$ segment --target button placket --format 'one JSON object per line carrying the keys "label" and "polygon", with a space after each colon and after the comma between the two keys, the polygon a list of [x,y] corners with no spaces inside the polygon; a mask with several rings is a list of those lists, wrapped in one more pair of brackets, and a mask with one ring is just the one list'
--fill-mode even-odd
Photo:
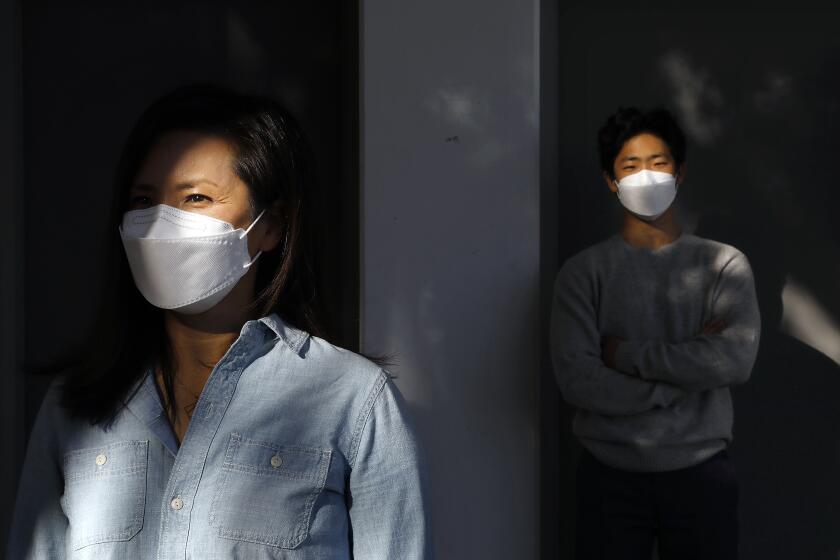
{"label": "button placket", "polygon": [[218,428],[227,405],[232,397],[239,378],[248,364],[248,357],[253,353],[255,345],[251,340],[240,338],[231,347],[228,352],[216,365],[199,400],[188,433],[176,457],[167,487],[167,493],[173,497],[166,508],[168,512],[161,517],[161,531],[157,549],[159,558],[168,558],[172,550],[178,550],[179,554],[186,550],[189,521],[190,515],[184,515],[194,506],[188,501],[195,498],[202,472],[213,436]]}

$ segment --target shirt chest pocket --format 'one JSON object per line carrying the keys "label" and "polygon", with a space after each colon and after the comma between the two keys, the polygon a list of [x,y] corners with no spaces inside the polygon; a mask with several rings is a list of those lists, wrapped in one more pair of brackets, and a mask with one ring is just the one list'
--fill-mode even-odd
{"label": "shirt chest pocket", "polygon": [[289,549],[298,547],[308,537],[314,503],[324,487],[331,457],[331,450],[318,448],[276,444],[244,438],[238,434],[231,434],[213,503],[210,523],[222,538],[251,542]]}
{"label": "shirt chest pocket", "polygon": [[148,441],[123,441],[100,447],[72,451],[65,454],[63,460],[65,486],[62,503],[69,522],[68,535],[71,547],[76,550],[98,543],[130,540],[142,529],[144,518],[148,453]]}

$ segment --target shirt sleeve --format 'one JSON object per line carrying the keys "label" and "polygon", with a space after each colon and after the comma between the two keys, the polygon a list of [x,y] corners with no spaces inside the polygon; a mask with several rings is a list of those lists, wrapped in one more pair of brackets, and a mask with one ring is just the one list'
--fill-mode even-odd
{"label": "shirt sleeve", "polygon": [[352,534],[353,558],[359,560],[394,558],[409,560],[432,559],[431,548],[427,538],[427,520],[424,493],[424,477],[420,462],[420,455],[413,431],[408,421],[405,402],[384,372],[369,398],[373,401],[368,413],[358,429],[357,451],[351,459],[351,473],[349,479],[349,510]]}
{"label": "shirt sleeve", "polygon": [[700,334],[687,341],[675,343],[652,340],[629,340],[621,343],[616,352],[616,365],[621,370],[651,381],[667,381],[694,392],[744,383],[749,378],[757,354],[760,335],[760,316],[751,268],[747,258],[739,252],[721,270],[713,295],[711,307],[711,320],[723,320],[725,327],[722,332],[715,334]]}
{"label": "shirt sleeve", "polygon": [[29,440],[14,508],[6,558],[18,560],[32,560],[41,559],[60,560],[65,558],[65,541],[68,521],[59,502],[63,493],[63,477],[61,469],[57,436],[57,416],[59,412],[59,384],[53,381],[37,415]]}
{"label": "shirt sleeve", "polygon": [[551,316],[550,342],[553,365],[558,384],[565,400],[578,408],[605,415],[632,415],[667,406],[686,395],[685,391],[668,383],[645,380],[605,366],[601,357],[601,334],[597,326],[597,317],[594,288],[594,281],[575,263],[567,262],[561,269],[555,281]]}

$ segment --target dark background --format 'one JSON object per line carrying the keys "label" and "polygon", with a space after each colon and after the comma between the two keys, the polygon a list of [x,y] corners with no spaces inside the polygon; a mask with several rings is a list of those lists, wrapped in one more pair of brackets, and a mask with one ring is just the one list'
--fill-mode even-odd
{"label": "dark background", "polygon": [[[327,328],[334,342],[349,349],[358,349],[358,39],[356,2],[329,0],[314,2],[105,2],[66,3],[53,0],[32,0],[20,5],[22,143],[24,292],[23,367],[35,369],[59,358],[87,338],[100,287],[100,264],[105,244],[105,231],[112,194],[112,176],[124,139],[137,117],[150,102],[179,85],[208,81],[276,98],[298,119],[314,151],[315,177],[310,217],[315,225],[317,262]],[[49,379],[30,375],[21,390],[26,402],[23,421],[27,435]]]}
{"label": "dark background", "polygon": [[[782,293],[787,281],[802,287],[834,325],[840,324],[840,259],[840,231],[837,156],[840,127],[840,80],[837,73],[840,56],[839,13],[831,11],[810,11],[800,2],[797,11],[764,4],[749,10],[716,10],[712,5],[696,2],[671,5],[650,2],[629,6],[615,2],[565,2],[559,13],[558,198],[558,262],[617,231],[621,208],[601,180],[596,149],[596,131],[619,106],[668,106],[681,121],[689,137],[686,182],[677,200],[688,231],[732,244],[744,251],[753,266],[763,322],[761,348],[751,381],[733,391],[736,420],[733,452],[741,484],[741,557],[746,560],[836,558],[840,549],[840,439],[836,436],[840,425],[840,370],[834,360],[789,335],[782,327]],[[570,554],[573,527],[564,521],[574,517],[574,460],[559,463],[559,509],[549,513],[561,524],[556,546]],[[559,455],[566,458],[579,450],[571,435],[571,408],[559,405]],[[822,333],[837,344],[838,331]]]}

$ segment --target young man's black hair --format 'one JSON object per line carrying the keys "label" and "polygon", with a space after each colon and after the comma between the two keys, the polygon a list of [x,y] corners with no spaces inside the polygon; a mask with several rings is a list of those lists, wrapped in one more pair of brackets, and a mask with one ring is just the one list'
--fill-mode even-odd
{"label": "young man's black hair", "polygon": [[613,164],[622,147],[627,140],[644,132],[652,134],[660,138],[669,146],[675,161],[678,166],[684,163],[686,158],[686,140],[683,131],[673,116],[668,110],[659,108],[644,112],[634,107],[621,108],[614,114],[609,117],[598,133],[598,147],[602,171],[608,173],[614,180]]}

